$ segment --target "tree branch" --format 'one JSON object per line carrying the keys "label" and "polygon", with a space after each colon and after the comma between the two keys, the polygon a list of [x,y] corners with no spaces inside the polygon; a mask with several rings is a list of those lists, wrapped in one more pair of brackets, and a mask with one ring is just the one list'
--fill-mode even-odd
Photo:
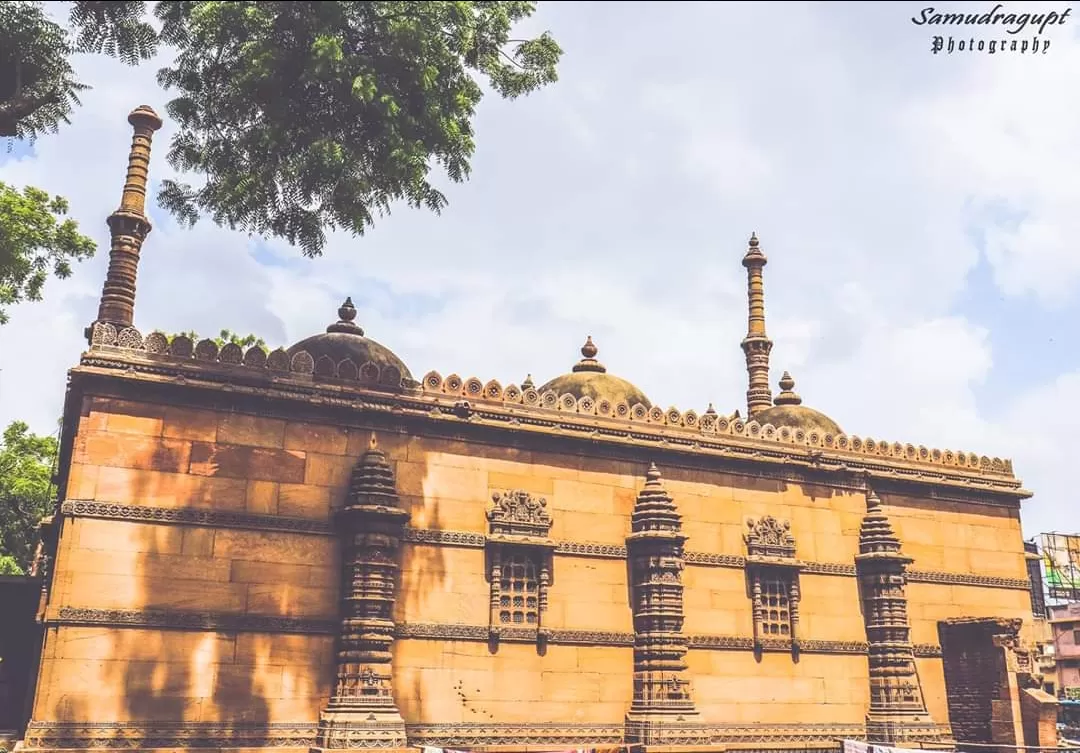
{"label": "tree branch", "polygon": [[21,95],[17,94],[10,99],[0,102],[0,137],[17,136],[17,125],[19,121],[29,116],[42,107],[60,102],[62,98],[58,92],[53,91],[43,95]]}

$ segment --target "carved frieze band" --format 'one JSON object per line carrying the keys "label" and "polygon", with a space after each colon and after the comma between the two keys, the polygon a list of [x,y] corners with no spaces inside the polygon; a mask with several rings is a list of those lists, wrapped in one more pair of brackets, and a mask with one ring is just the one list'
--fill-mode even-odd
{"label": "carved frieze band", "polygon": [[[396,638],[453,641],[488,641],[489,627],[482,625],[431,623],[399,623],[395,631]],[[556,629],[548,629],[548,643],[558,645],[589,645],[615,647],[633,647],[634,633]],[[687,637],[689,648],[708,650],[754,650],[753,638],[748,636],[691,635]],[[802,653],[836,653],[865,654],[869,648],[865,642],[804,639],[799,644]],[[536,643],[536,630],[525,628],[502,628],[499,640],[509,642]],[[764,639],[762,647],[765,651],[790,652],[792,647],[790,640]],[[916,644],[915,649],[916,656],[928,658],[941,657],[941,648],[933,644]]]}
{"label": "carved frieze band", "polygon": [[[333,635],[336,629],[334,621],[255,615],[190,612],[157,610],[153,611],[115,610],[63,607],[45,622],[56,625],[95,626],[196,630],[228,632],[274,632],[319,635]],[[490,627],[485,625],[434,623],[399,623],[394,631],[397,639],[486,642],[490,639]],[[585,645],[615,647],[633,647],[634,633],[564,629],[547,629],[548,643],[559,645]],[[747,636],[690,635],[687,640],[690,648],[712,650],[754,650],[753,638]],[[806,639],[799,642],[802,653],[837,653],[866,654],[866,642]],[[537,630],[507,627],[500,630],[500,641],[512,643],[536,643]],[[791,641],[765,638],[763,645],[765,651],[791,652]],[[915,656],[930,658],[942,656],[940,647],[932,644],[916,644]]]}
{"label": "carved frieze band", "polygon": [[[136,750],[159,748],[302,748],[314,745],[318,729],[311,723],[221,723],[203,722],[134,724],[128,722],[79,723],[34,721],[29,724],[24,739],[25,750],[87,749]],[[514,724],[490,722],[484,723],[405,724],[411,746],[476,747],[547,745],[578,747],[585,745],[620,745],[624,743],[625,725],[562,723]],[[865,739],[865,727],[860,724],[821,723],[760,725],[746,724],[696,724],[651,722],[651,728],[662,727],[666,739],[686,738],[706,745],[733,744],[761,744],[769,748],[793,751],[819,749],[840,739]],[[374,742],[384,723],[366,722],[362,731],[372,733]],[[364,742],[363,747],[375,747]]]}
{"label": "carved frieze band", "polygon": [[[63,515],[166,524],[183,524],[274,531],[318,535],[331,535],[331,525],[325,521],[288,518],[186,507],[168,508],[140,505],[127,505],[81,500],[67,500],[60,505]],[[906,574],[909,582],[975,586],[1023,590],[1029,590],[1029,581],[1023,579],[917,570],[911,570]],[[483,534],[463,531],[405,528],[404,541],[411,543],[482,549],[486,540]],[[554,552],[561,555],[612,559],[626,559],[626,546],[572,541],[559,541]],[[685,555],[685,562],[690,565],[736,568],[745,568],[745,557],[738,555],[689,551]],[[804,562],[801,573],[855,577],[855,566],[839,563]]]}
{"label": "carved frieze band", "polygon": [[228,632],[260,632],[332,635],[338,631],[334,620],[319,620],[263,615],[155,610],[115,610],[63,607],[54,616],[46,617],[47,624],[200,630]]}
{"label": "carved frieze band", "polygon": [[85,517],[153,523],[198,525],[202,526],[328,535],[332,532],[328,521],[289,518],[277,516],[252,514],[187,507],[168,508],[142,505],[128,505],[79,500],[65,500],[61,506],[62,514],[77,517]]}
{"label": "carved frieze band", "polygon": [[[477,723],[455,723],[457,724],[406,725],[410,744],[445,747],[516,745],[600,744],[618,745],[623,743],[626,726],[561,723],[517,724]],[[865,728],[859,724],[781,724],[773,725],[669,723],[649,721],[649,728],[654,733],[662,728],[665,740],[678,741],[682,738],[703,745],[714,745],[726,743],[758,743],[777,745],[790,749],[800,743],[835,743],[840,738],[859,739],[865,738]]]}
{"label": "carved frieze band", "polygon": [[315,743],[317,726],[310,723],[241,723],[221,724],[208,722],[160,723],[137,725],[127,722],[82,723],[78,722],[47,722],[31,721],[27,728],[24,739],[25,749],[100,749],[139,750],[153,748],[212,748],[229,747],[290,748],[309,747]]}
{"label": "carved frieze band", "polygon": [[[1029,580],[970,574],[912,570],[907,573],[907,581],[955,585],[966,585],[1023,590],[1029,590]],[[406,542],[423,544],[475,548],[483,548],[485,539],[482,534],[458,531],[406,528],[404,538]],[[626,546],[607,544],[570,541],[558,541],[554,552],[562,555],[611,559],[626,559]],[[742,569],[746,564],[746,558],[740,555],[687,551],[685,555],[685,563],[693,565]],[[802,573],[809,574],[856,577],[855,564],[815,562],[800,562]]]}

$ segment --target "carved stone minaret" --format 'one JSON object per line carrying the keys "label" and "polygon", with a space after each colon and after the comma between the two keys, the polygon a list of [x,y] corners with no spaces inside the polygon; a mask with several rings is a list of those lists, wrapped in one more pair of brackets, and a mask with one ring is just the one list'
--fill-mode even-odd
{"label": "carved stone minaret", "polygon": [[408,747],[404,723],[392,695],[392,647],[395,626],[393,614],[399,549],[408,513],[400,508],[393,473],[383,452],[377,448],[373,434],[370,448],[360,460],[353,472],[348,499],[340,515],[339,526],[343,541],[342,619],[337,651],[337,678],[335,690],[320,718],[315,751],[329,750],[392,749]]}
{"label": "carved stone minaret", "polygon": [[742,261],[748,275],[748,301],[749,307],[748,332],[741,345],[745,355],[749,380],[747,395],[748,421],[757,413],[772,407],[772,394],[769,385],[769,358],[773,344],[766,334],[763,279],[763,268],[768,261],[760,248],[758,239],[755,232],[750,238],[748,250]]}
{"label": "carved stone minaret", "polygon": [[[686,538],[681,531],[681,519],[671,497],[663,487],[657,467],[652,463],[647,472],[645,485],[637,498],[632,516],[632,532],[626,539],[630,568],[634,633],[634,697],[627,715],[626,742],[647,745],[660,745],[670,741],[665,733],[664,725],[683,726],[698,719],[686,673],[687,640],[682,633],[684,619],[682,573],[684,566],[684,545]],[[674,730],[670,733],[685,743],[686,730]]]}
{"label": "carved stone minaret", "polygon": [[162,119],[148,106],[142,105],[129,114],[128,121],[135,129],[128,161],[127,175],[119,208],[107,218],[111,239],[108,271],[100,301],[97,319],[87,331],[87,338],[91,340],[95,324],[110,324],[118,331],[133,324],[138,262],[142,245],[152,226],[145,214],[145,206],[151,145],[153,133],[162,127]]}
{"label": "carved stone minaret", "polygon": [[901,553],[900,542],[874,490],[867,489],[867,511],[861,524],[858,553],[855,558],[869,650],[870,709],[867,718],[867,737],[869,742],[891,744],[914,740],[927,740],[939,735],[928,713],[916,667],[907,612],[906,585],[906,568],[913,560]]}

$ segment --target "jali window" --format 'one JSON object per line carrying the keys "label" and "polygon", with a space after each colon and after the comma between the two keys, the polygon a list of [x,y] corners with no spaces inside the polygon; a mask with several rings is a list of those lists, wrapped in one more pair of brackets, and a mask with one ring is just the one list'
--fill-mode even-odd
{"label": "jali window", "polygon": [[552,573],[554,543],[548,538],[552,522],[545,500],[523,491],[512,491],[493,494],[494,506],[487,511],[489,530],[486,543],[488,576],[491,589],[491,615],[489,635],[493,646],[506,631],[525,631],[527,635],[534,635],[539,645],[546,641],[547,633],[543,625]]}
{"label": "jali window", "polygon": [[540,568],[533,554],[523,549],[511,550],[503,554],[500,569],[498,622],[503,626],[535,626],[539,624],[539,576]]}
{"label": "jali window", "polygon": [[762,605],[761,632],[768,636],[786,638],[791,635],[791,611],[790,606],[791,578],[786,572],[764,572],[761,581],[761,599]]}
{"label": "jali window", "polygon": [[759,652],[766,647],[780,647],[789,645],[794,655],[799,649],[798,627],[799,583],[798,577],[801,565],[795,557],[795,540],[790,530],[790,523],[766,516],[758,520],[747,520],[747,532],[744,537],[747,547],[747,572],[748,590],[752,605],[755,651]]}

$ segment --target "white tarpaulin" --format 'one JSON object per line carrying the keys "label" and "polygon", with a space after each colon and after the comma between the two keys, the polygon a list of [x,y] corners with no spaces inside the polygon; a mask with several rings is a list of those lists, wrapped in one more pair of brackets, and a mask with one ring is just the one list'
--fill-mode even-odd
{"label": "white tarpaulin", "polygon": [[[615,751],[622,750],[622,748],[590,748],[568,749],[561,750],[553,748],[545,753],[599,753],[607,753],[607,751]],[[467,751],[456,749],[447,749],[429,746],[425,746],[421,749],[423,753],[467,753]]]}
{"label": "white tarpaulin", "polygon": [[921,750],[901,748],[868,743],[863,741],[851,740],[844,740],[843,745],[843,753],[926,753],[926,751]]}

